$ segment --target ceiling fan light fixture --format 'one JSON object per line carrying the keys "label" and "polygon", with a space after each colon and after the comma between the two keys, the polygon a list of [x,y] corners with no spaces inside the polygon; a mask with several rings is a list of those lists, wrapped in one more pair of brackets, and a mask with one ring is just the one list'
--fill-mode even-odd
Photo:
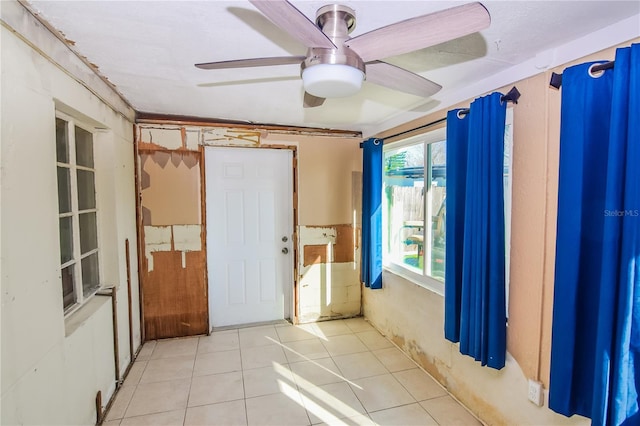
{"label": "ceiling fan light fixture", "polygon": [[317,64],[303,69],[302,74],[303,84],[306,92],[314,96],[322,98],[335,98],[351,96],[360,90],[365,76],[362,70],[352,66],[343,64]]}

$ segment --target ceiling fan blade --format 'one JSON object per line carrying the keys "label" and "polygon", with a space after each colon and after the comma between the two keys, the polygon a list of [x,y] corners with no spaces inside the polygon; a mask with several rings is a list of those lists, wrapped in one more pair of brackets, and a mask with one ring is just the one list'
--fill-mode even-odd
{"label": "ceiling fan blade", "polygon": [[489,13],[481,3],[470,3],[402,21],[369,32],[348,40],[344,43],[359,55],[366,62],[410,52],[435,45],[479,31],[488,27],[491,19]]}
{"label": "ceiling fan blade", "polygon": [[326,98],[317,97],[313,95],[312,95],[305,91],[304,95],[303,106],[305,108],[311,108],[315,107],[320,106],[324,103],[325,99]]}
{"label": "ceiling fan blade", "polygon": [[270,20],[276,25],[302,43],[307,47],[312,47],[335,48],[334,44],[318,27],[293,5],[287,1],[283,0],[249,0],[252,4]]}
{"label": "ceiling fan blade", "polygon": [[429,80],[417,74],[391,64],[380,61],[373,61],[365,64],[366,70],[366,81],[399,91],[423,97],[429,97],[438,92],[442,87],[436,83]]}
{"label": "ceiling fan blade", "polygon": [[294,64],[300,64],[307,58],[304,56],[287,56],[285,57],[276,57],[258,58],[235,60],[202,63],[194,64],[198,68],[207,70],[218,69],[241,68],[251,67],[268,66]]}

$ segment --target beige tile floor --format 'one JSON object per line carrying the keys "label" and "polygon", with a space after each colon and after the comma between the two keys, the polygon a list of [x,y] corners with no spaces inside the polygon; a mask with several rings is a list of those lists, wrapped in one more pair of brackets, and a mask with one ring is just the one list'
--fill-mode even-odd
{"label": "beige tile floor", "polygon": [[295,425],[480,425],[479,421],[449,395],[443,388],[362,318],[298,325],[279,324],[218,331],[207,336],[146,342],[106,417],[105,425],[272,425],[276,426]]}

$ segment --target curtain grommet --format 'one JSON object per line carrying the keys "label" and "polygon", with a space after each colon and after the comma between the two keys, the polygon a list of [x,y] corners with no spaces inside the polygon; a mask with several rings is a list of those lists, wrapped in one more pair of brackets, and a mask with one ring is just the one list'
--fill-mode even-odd
{"label": "curtain grommet", "polygon": [[462,109],[461,109],[456,112],[456,114],[457,118],[461,120],[462,120],[467,113],[463,112],[466,110]]}
{"label": "curtain grommet", "polygon": [[594,73],[593,69],[594,67],[602,65],[607,62],[602,62],[604,63],[595,63],[590,66],[588,70],[588,75],[592,78],[599,78],[603,76],[605,71],[603,70],[595,71]]}
{"label": "curtain grommet", "polygon": [[381,139],[374,139],[373,142],[373,144],[377,146],[378,145],[380,145],[381,141],[382,143]]}

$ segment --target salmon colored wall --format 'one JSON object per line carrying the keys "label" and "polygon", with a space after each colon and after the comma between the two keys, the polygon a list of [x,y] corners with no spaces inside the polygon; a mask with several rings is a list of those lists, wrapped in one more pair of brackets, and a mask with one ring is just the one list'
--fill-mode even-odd
{"label": "salmon colored wall", "polygon": [[[549,381],[554,273],[559,155],[560,111],[561,91],[548,87],[552,70],[561,73],[567,66],[588,61],[615,59],[614,47],[515,83],[522,95],[518,104],[513,106],[514,118],[513,181],[511,255],[509,301],[509,317],[507,348],[526,377],[540,380],[548,389]],[[379,137],[414,128],[444,117],[447,111],[440,111],[383,132]],[[495,89],[505,94],[513,85]],[[469,100],[448,109],[466,106],[473,100]],[[617,47],[625,47],[640,40],[634,39]],[[388,300],[384,303],[403,304],[402,300]],[[365,296],[365,313],[368,311]],[[393,324],[385,324],[391,329]]]}
{"label": "salmon colored wall", "polygon": [[[316,136],[271,134],[261,140],[263,144],[276,143],[275,141],[288,142],[295,142],[298,146],[298,188],[299,224],[317,226],[344,224],[351,224],[353,220],[353,211],[352,200],[355,192],[360,192],[358,177],[362,169],[361,151],[359,145],[361,138],[347,138]],[[353,190],[354,184],[357,190]]]}
{"label": "salmon colored wall", "polygon": [[507,334],[508,350],[518,362],[526,377],[538,379],[539,353],[539,345],[541,333],[541,315],[545,246],[546,209],[547,179],[546,175],[547,163],[546,159],[547,147],[547,111],[546,102],[549,80],[545,74],[540,74],[516,84],[522,95],[520,101],[514,108],[514,125],[511,242],[510,284],[509,293],[509,321]]}
{"label": "salmon colored wall", "polygon": [[[542,296],[543,304],[541,308],[541,337],[539,346],[540,358],[539,378],[543,383],[548,384],[550,375],[551,332],[552,320],[554,273],[558,184],[560,121],[561,91],[550,89],[546,91],[547,101],[547,112],[549,119],[547,123],[547,168],[546,173],[547,183],[546,213],[548,218],[545,233],[544,279]],[[552,70],[560,74],[568,66],[574,65],[590,61],[614,60],[616,48],[629,46],[633,43],[640,43],[640,37],[614,47],[598,52]],[[546,74],[547,82],[551,75],[551,70]]]}
{"label": "salmon colored wall", "polygon": [[353,214],[354,206],[352,205],[353,171],[361,171],[361,151],[359,147],[360,139],[333,139],[325,138],[321,140],[308,140],[301,142],[298,160],[299,168],[299,188],[300,224],[317,226],[333,224],[349,224],[353,222]]}
{"label": "salmon colored wall", "polygon": [[141,191],[144,225],[152,225],[156,226],[182,224],[201,224],[200,187],[200,172],[198,152],[175,152],[156,151],[141,153],[142,185]]}
{"label": "salmon colored wall", "polygon": [[[552,71],[560,73],[568,66],[589,61],[615,59],[615,48],[610,48],[528,79],[517,83],[518,88],[522,94],[521,102],[514,108],[514,132],[511,279],[509,305],[508,350],[519,363],[527,377],[537,379],[543,383],[545,388],[549,387],[555,252],[559,156],[561,91],[550,88],[549,83]],[[619,46],[628,46],[631,42]]]}

